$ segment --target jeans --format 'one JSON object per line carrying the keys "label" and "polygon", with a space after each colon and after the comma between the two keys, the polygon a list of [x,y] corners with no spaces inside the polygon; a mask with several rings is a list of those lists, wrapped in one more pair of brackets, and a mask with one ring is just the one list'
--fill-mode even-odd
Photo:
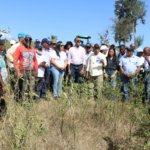
{"label": "jeans", "polygon": [[35,80],[35,92],[37,96],[35,98],[36,100],[40,100],[41,91],[44,83],[44,77],[37,77]]}
{"label": "jeans", "polygon": [[150,103],[150,71],[149,73],[147,72],[146,71],[145,77],[145,81],[146,95],[148,103],[149,105]]}
{"label": "jeans", "polygon": [[[62,82],[65,72],[65,70],[60,70],[55,67],[52,67],[51,70],[53,77],[54,81],[53,88],[53,96],[56,97],[61,95],[62,93]],[[57,91],[58,89],[58,93]]]}
{"label": "jeans", "polygon": [[50,72],[50,67],[49,67],[45,69],[45,76],[44,77],[45,81],[43,85],[41,93],[41,97],[46,97],[46,88],[49,82]]}
{"label": "jeans", "polygon": [[129,78],[124,75],[123,76],[122,80],[123,84],[123,87],[124,97],[128,102],[129,100],[129,89],[130,91],[129,87],[129,83],[133,89],[134,94],[135,96],[136,91],[135,84],[136,86],[137,76],[138,75],[133,76],[135,77]]}
{"label": "jeans", "polygon": [[[112,74],[113,75],[115,71],[116,70],[108,70],[110,71],[106,70],[106,74],[109,76],[109,79],[106,79],[106,85],[108,89],[110,87],[107,85],[111,84],[112,88],[114,88],[115,89],[117,84],[116,79],[116,75],[114,78],[110,78]],[[115,96],[114,94],[112,100],[115,100]],[[108,98],[109,96],[108,92],[106,97]],[[109,92],[110,92],[110,91],[109,90]]]}

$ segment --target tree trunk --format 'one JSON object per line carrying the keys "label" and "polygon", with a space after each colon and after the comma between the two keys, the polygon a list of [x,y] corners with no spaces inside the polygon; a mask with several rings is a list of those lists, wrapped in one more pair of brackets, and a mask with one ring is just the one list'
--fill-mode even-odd
{"label": "tree trunk", "polygon": [[133,29],[134,41],[135,46],[136,44],[136,36],[137,26],[135,21],[133,24]]}

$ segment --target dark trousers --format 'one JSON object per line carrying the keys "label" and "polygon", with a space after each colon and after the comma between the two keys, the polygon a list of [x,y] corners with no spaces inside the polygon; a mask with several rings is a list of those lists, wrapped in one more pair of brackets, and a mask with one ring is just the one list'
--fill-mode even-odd
{"label": "dark trousers", "polygon": [[45,81],[43,85],[41,93],[41,97],[46,97],[46,89],[49,82],[50,72],[50,67],[49,67],[45,69],[45,76],[44,77]]}
{"label": "dark trousers", "polygon": [[2,92],[3,94],[2,89],[2,87],[0,85],[0,117],[4,116],[5,112],[5,109],[6,105],[5,100],[1,98],[3,96]]}
{"label": "dark trousers", "polygon": [[71,64],[70,66],[71,74],[69,80],[72,81],[72,80],[76,83],[82,83],[82,76],[80,76],[80,73],[83,67],[83,65],[75,65]]}
{"label": "dark trousers", "polygon": [[14,92],[15,91],[15,87],[17,80],[17,76],[16,72],[14,68],[9,68],[11,78],[10,79],[10,84],[13,91]]}
{"label": "dark trousers", "polygon": [[35,92],[37,96],[34,98],[37,100],[41,99],[40,98],[41,92],[44,82],[44,77],[37,77],[35,80]]}
{"label": "dark trousers", "polygon": [[32,95],[35,90],[35,80],[33,76],[34,76],[34,71],[22,70],[19,71],[24,75],[23,79],[19,79],[19,90],[18,88],[19,95],[17,95],[16,101],[18,101],[18,97],[20,99],[22,99],[22,101],[27,101],[28,98],[30,98],[30,91]]}

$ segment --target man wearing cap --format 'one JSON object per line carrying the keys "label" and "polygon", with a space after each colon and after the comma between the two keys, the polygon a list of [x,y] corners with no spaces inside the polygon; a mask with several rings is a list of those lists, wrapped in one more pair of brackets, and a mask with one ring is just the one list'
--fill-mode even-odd
{"label": "man wearing cap", "polygon": [[70,79],[69,79],[72,84],[72,80],[76,83],[82,83],[82,76],[84,72],[84,70],[86,63],[85,54],[85,50],[84,48],[80,46],[80,38],[78,37],[77,36],[74,40],[75,44],[75,46],[70,48],[69,50],[68,57],[68,72],[70,76]]}
{"label": "man wearing cap", "polygon": [[89,85],[90,91],[92,95],[93,98],[94,94],[94,81],[96,84],[97,92],[98,92],[95,96],[99,95],[98,96],[98,98],[100,97],[101,93],[101,89],[103,85],[103,67],[105,67],[107,65],[106,58],[104,55],[105,54],[100,53],[100,48],[98,44],[95,44],[94,47],[94,53],[90,55],[90,57],[88,62],[87,71],[86,69],[87,73],[87,79],[90,79],[90,83]]}
{"label": "man wearing cap", "polygon": [[[18,46],[14,54],[14,62],[15,69],[18,75],[19,79],[19,99],[22,94],[23,96],[23,101],[27,100],[27,95],[26,97],[25,93],[29,93],[29,91],[33,91],[34,92],[35,85],[34,78],[36,78],[38,73],[38,67],[36,55],[34,48],[32,47],[31,46],[32,39],[30,35],[26,35],[24,38],[24,43],[23,41],[22,45]],[[19,60],[19,65],[18,63]],[[21,93],[22,92],[24,93]]]}
{"label": "man wearing cap", "polygon": [[127,48],[127,52],[125,56],[122,57],[119,64],[121,72],[122,72],[123,76],[122,80],[123,84],[124,98],[127,100],[129,100],[129,84],[131,84],[131,87],[132,85],[134,92],[134,96],[136,91],[135,85],[136,85],[137,74],[140,70],[141,68],[141,64],[138,57],[134,55],[133,56],[134,49],[132,48]]}
{"label": "man wearing cap", "polygon": [[43,85],[41,93],[41,97],[45,99],[46,100],[47,100],[46,93],[46,89],[49,82],[50,74],[50,59],[51,61],[49,46],[50,41],[46,38],[44,38],[41,42],[41,43],[43,47],[42,51],[42,55],[45,56],[46,60],[46,61],[48,64],[48,66],[45,70],[45,78],[44,76],[45,80],[44,85]]}
{"label": "man wearing cap", "polygon": [[52,39],[51,42],[52,47],[50,48],[53,50],[55,50],[56,46],[56,39]]}
{"label": "man wearing cap", "polygon": [[107,56],[108,48],[104,45],[102,45],[100,49],[100,51],[106,58]]}
{"label": "man wearing cap", "polygon": [[133,55],[137,56],[137,53],[135,49],[135,44],[133,42],[130,46],[130,48],[133,48],[134,50]]}
{"label": "man wearing cap", "polygon": [[35,45],[40,44],[40,42],[37,38],[34,43]]}
{"label": "man wearing cap", "polygon": [[87,43],[86,46],[86,47],[85,59],[86,59],[85,72],[86,72],[87,67],[89,58],[91,54],[93,54],[92,50],[91,52],[92,46],[90,43]]}
{"label": "man wearing cap", "polygon": [[12,63],[13,63],[14,54],[16,49],[17,49],[18,46],[22,45],[22,44],[24,41],[25,33],[19,33],[18,36],[19,42],[16,44],[15,44],[12,46],[7,54],[7,57],[11,64]]}

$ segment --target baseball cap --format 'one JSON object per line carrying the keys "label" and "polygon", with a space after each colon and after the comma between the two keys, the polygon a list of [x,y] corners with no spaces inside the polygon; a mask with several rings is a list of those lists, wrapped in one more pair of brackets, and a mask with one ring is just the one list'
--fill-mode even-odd
{"label": "baseball cap", "polygon": [[27,40],[29,39],[32,40],[32,37],[29,35],[25,35],[24,39]]}
{"label": "baseball cap", "polygon": [[107,46],[103,45],[104,46],[101,46],[100,50],[108,50]]}
{"label": "baseball cap", "polygon": [[35,43],[39,43],[41,42],[37,39],[36,38]]}
{"label": "baseball cap", "polygon": [[86,47],[92,47],[92,46],[89,42],[88,44],[87,42]]}
{"label": "baseball cap", "polygon": [[128,48],[130,47],[125,48],[129,51],[134,51],[134,49],[132,47]]}
{"label": "baseball cap", "polygon": [[49,45],[52,44],[51,40],[50,42],[49,40]]}
{"label": "baseball cap", "polygon": [[94,48],[100,48],[100,47],[97,43],[96,45],[95,43]]}
{"label": "baseball cap", "polygon": [[11,40],[10,43],[12,45],[16,44],[16,41],[15,40]]}
{"label": "baseball cap", "polygon": [[135,51],[139,52],[143,52],[143,49],[141,48],[139,48]]}
{"label": "baseball cap", "polygon": [[0,38],[0,45],[4,45],[5,43],[5,39],[1,40]]}
{"label": "baseball cap", "polygon": [[37,49],[42,50],[43,46],[42,48],[42,45],[38,44],[37,47]]}
{"label": "baseball cap", "polygon": [[25,37],[25,33],[22,32],[18,34],[18,38],[21,37],[25,38],[23,37]]}
{"label": "baseball cap", "polygon": [[47,38],[43,38],[45,39],[42,39],[41,44],[45,43],[49,44],[49,40]]}

